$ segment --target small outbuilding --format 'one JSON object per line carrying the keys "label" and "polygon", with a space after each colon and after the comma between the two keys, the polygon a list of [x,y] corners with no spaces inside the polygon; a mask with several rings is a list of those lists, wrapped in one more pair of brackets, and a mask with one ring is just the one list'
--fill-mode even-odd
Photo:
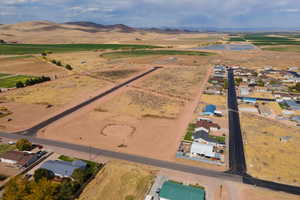
{"label": "small outbuilding", "polygon": [[216,108],[216,106],[211,104],[209,105],[208,105],[203,109],[203,113],[201,114],[211,116],[215,114]]}

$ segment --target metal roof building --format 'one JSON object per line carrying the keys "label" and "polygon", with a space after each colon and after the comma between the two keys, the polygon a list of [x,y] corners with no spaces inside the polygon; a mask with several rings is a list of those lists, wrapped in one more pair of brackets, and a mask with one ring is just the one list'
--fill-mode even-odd
{"label": "metal roof building", "polygon": [[285,102],[289,107],[290,109],[295,110],[300,110],[300,105],[295,102],[296,101],[290,100],[284,100],[284,104]]}
{"label": "metal roof building", "polygon": [[211,104],[209,105],[208,105],[204,108],[203,113],[205,115],[214,115],[216,110],[216,106]]}
{"label": "metal roof building", "polygon": [[193,154],[204,155],[204,156],[213,158],[216,157],[216,153],[214,151],[213,153],[214,145],[208,144],[203,144],[195,142],[193,142],[191,146],[191,153]]}
{"label": "metal roof building", "polygon": [[172,181],[168,181],[164,183],[159,194],[161,200],[204,200],[205,198],[205,193],[203,189],[185,185],[177,183],[171,182]]}
{"label": "metal roof building", "polygon": [[40,168],[43,168],[51,171],[56,175],[54,176],[63,177],[67,177],[67,178],[71,177],[74,171],[74,170],[79,168],[83,169],[85,168],[87,164],[85,162],[78,160],[72,161],[74,162],[69,162],[58,160],[48,160],[42,164]]}

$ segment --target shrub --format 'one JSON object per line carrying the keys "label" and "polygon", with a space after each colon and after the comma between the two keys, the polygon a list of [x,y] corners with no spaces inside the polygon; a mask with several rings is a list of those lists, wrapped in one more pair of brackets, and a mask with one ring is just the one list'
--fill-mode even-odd
{"label": "shrub", "polygon": [[57,62],[54,58],[51,62],[54,64],[57,64]]}
{"label": "shrub", "polygon": [[25,139],[21,139],[17,141],[16,146],[18,150],[23,151],[28,151],[32,149],[32,144],[29,140]]}
{"label": "shrub", "polygon": [[74,68],[70,67],[72,66],[68,64],[64,67],[68,70],[72,70]]}
{"label": "shrub", "polygon": [[42,178],[47,178],[45,179],[50,180],[54,178],[55,176],[53,172],[49,170],[42,168],[39,169],[34,172],[34,178],[35,182],[39,182]]}
{"label": "shrub", "polygon": [[16,84],[16,88],[21,88],[25,87],[24,83],[22,81],[18,81]]}
{"label": "shrub", "polygon": [[57,61],[56,64],[58,66],[62,66],[62,65],[61,61]]}

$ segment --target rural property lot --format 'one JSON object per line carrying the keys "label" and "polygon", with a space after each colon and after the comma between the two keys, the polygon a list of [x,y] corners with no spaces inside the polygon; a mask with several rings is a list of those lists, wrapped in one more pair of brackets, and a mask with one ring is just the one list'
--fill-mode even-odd
{"label": "rural property lot", "polygon": [[[93,103],[81,110],[47,127],[38,134],[41,137],[66,141],[103,148],[146,156],[155,158],[171,160],[175,160],[175,154],[178,144],[184,133],[180,127],[185,126],[186,116],[190,117],[196,105],[191,109],[187,109],[193,105],[194,98],[200,94],[200,88],[205,78],[205,73],[209,67],[202,66],[182,67],[182,69],[165,66],[171,70],[160,69],[153,73],[129,85],[129,88],[124,88]],[[170,71],[174,78],[169,81],[167,78],[162,80],[166,87],[174,87],[174,84],[191,86],[190,90],[186,89],[186,93],[191,94],[195,94],[190,96],[193,101],[188,101],[171,95],[158,92],[148,91],[152,89],[142,87],[137,89],[135,85],[139,86],[145,81],[161,74],[165,75]],[[184,94],[179,86],[175,86],[176,89]],[[166,88],[167,92],[172,90]]]}
{"label": "rural property lot", "polygon": [[13,56],[15,57],[0,58],[0,73],[15,74],[31,75],[38,76],[52,76],[56,75],[58,76],[63,75],[68,73],[64,69],[48,63],[44,61],[40,58],[31,56]]}
{"label": "rural property lot", "polygon": [[98,174],[94,180],[86,187],[81,195],[80,194],[79,200],[122,200],[137,199],[135,200],[143,199],[145,195],[150,188],[154,180],[155,172],[148,167],[116,161],[112,161],[107,164]]}
{"label": "rural property lot", "polygon": [[[267,180],[293,185],[300,185],[300,170],[299,172],[300,164],[299,160],[300,158],[300,152],[299,148],[300,142],[300,133],[297,128],[293,128],[279,122],[267,119],[254,115],[242,113],[241,116],[241,124],[245,145],[245,151],[247,168],[247,172],[252,176]],[[283,136],[291,136],[290,140],[286,142],[281,142],[279,138]]]}

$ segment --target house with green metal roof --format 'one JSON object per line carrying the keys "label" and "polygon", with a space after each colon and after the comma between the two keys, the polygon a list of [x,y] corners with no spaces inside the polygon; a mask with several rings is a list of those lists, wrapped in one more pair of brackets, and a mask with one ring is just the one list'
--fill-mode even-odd
{"label": "house with green metal roof", "polygon": [[173,181],[168,181],[164,183],[159,193],[160,200],[204,200],[205,198],[205,191],[202,189],[197,187],[189,186],[178,183],[172,182]]}

